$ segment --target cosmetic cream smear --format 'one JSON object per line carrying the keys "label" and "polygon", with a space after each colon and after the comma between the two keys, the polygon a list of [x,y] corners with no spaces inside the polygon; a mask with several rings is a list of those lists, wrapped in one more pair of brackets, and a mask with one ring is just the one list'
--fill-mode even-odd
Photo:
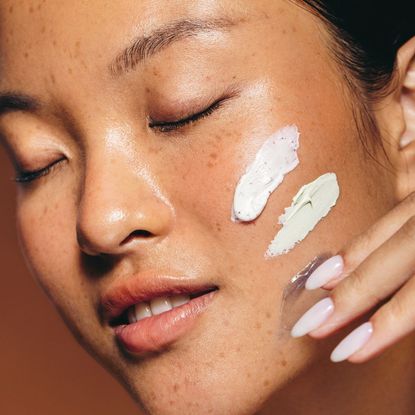
{"label": "cosmetic cream smear", "polygon": [[308,234],[317,225],[319,221],[325,217],[336,203],[340,192],[336,175],[333,173],[327,173],[310,183],[303,186],[294,198],[291,206],[285,209],[284,214],[280,216],[279,221],[283,226],[269,246],[265,256],[268,257],[274,257],[288,252],[298,243],[304,239]]}
{"label": "cosmetic cream smear", "polygon": [[291,125],[283,128],[279,130],[266,140],[257,153],[255,159],[252,164],[248,166],[244,174],[239,181],[236,187],[233,204],[232,213],[232,221],[251,221],[257,218],[263,210],[271,193],[282,183],[284,176],[295,168],[299,163],[297,155],[297,150],[299,146],[299,132],[297,126]]}
{"label": "cosmetic cream smear", "polygon": [[284,288],[280,310],[280,336],[285,336],[289,335],[292,328],[297,320],[315,303],[322,298],[322,290],[306,290],[305,285],[306,281],[316,268],[332,256],[332,254],[324,253],[316,257],[291,279],[288,285]]}

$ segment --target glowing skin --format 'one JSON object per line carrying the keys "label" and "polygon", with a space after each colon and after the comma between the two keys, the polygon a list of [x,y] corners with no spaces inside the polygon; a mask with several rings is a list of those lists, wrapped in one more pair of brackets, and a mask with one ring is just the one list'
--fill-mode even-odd
{"label": "glowing skin", "polygon": [[285,209],[284,214],[280,216],[279,221],[283,226],[269,246],[265,257],[274,257],[288,252],[297,244],[302,241],[329,212],[336,203],[340,193],[336,175],[333,173],[328,173],[321,176],[312,182],[303,186],[293,199],[292,205]]}
{"label": "glowing skin", "polygon": [[299,146],[299,132],[297,126],[293,125],[284,127],[267,139],[256,154],[254,162],[247,167],[246,171],[239,181],[236,188],[234,197],[232,213],[232,220],[237,221],[251,221],[257,218],[263,210],[270,196],[282,182],[285,175],[295,169],[299,163],[297,155],[297,150]]}
{"label": "glowing skin", "polygon": [[[238,415],[290,413],[321,415],[321,395],[328,414],[337,414],[339,405],[344,413],[382,413],[385,398],[397,403],[407,378],[387,358],[359,368],[334,367],[327,357],[336,344],[329,341],[316,344],[308,339],[280,339],[280,305],[289,279],[321,252],[336,252],[350,239],[387,212],[395,203],[395,177],[365,156],[352,109],[354,99],[332,55],[325,28],[317,18],[289,0],[127,0],[121,1],[99,0],[1,0],[0,5],[0,92],[15,91],[43,100],[40,109],[13,111],[0,116],[0,133],[15,161],[34,171],[64,157],[46,176],[18,190],[16,218],[20,240],[30,269],[80,342],[127,387],[131,395],[152,415]],[[131,279],[140,282],[137,273],[162,273],[218,286],[214,300],[180,339],[155,355],[135,360],[127,358],[115,340],[112,327],[100,318],[99,302],[111,286]],[[255,221],[236,224],[229,220],[235,186],[267,138],[294,120],[301,121],[300,168],[294,170],[268,199],[267,207]],[[264,252],[275,235],[276,219],[304,183],[328,171],[335,171],[342,186],[342,197],[334,210],[296,249],[271,261],[264,261]],[[190,20],[219,19],[231,16],[236,24],[179,39],[127,73],[116,76],[108,72],[108,64],[135,39],[180,19]],[[203,118],[168,133],[149,126],[149,117],[165,123],[202,111],[223,96],[223,104]],[[356,399],[356,390],[373,391],[370,403]]]}

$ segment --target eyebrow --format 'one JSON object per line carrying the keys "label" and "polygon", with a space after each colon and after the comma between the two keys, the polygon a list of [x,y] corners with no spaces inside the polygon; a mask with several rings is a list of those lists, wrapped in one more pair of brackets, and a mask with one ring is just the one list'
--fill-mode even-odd
{"label": "eyebrow", "polygon": [[30,96],[24,94],[12,92],[4,92],[0,94],[0,115],[15,111],[23,111],[34,112],[40,108],[40,102],[34,98]]}
{"label": "eyebrow", "polygon": [[131,44],[116,56],[115,60],[108,66],[112,76],[118,76],[129,71],[134,70],[139,63],[148,59],[177,41],[196,36],[201,33],[216,31],[220,30],[224,31],[237,24],[237,22],[229,18],[207,19],[209,20],[191,19],[193,20],[185,19],[170,23],[155,30],[148,35],[141,36],[133,40]]}
{"label": "eyebrow", "polygon": [[[237,21],[228,17],[203,20],[201,19],[185,19],[172,22],[156,29],[148,35],[138,37],[132,41],[130,45],[117,55],[108,68],[112,76],[119,76],[124,73],[134,70],[138,64],[155,55],[172,44],[184,39],[194,37],[202,33],[206,33],[219,30],[224,31],[244,20]],[[10,112],[19,111],[35,112],[43,106],[40,101],[33,97],[22,93],[11,91],[0,92],[0,116]]]}

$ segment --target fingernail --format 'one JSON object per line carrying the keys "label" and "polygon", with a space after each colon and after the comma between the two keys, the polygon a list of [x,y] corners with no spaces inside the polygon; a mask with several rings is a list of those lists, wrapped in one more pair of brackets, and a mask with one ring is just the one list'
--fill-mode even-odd
{"label": "fingernail", "polygon": [[313,330],[317,329],[329,316],[333,312],[334,308],[333,302],[331,298],[327,297],[317,303],[306,312],[302,316],[295,324],[291,331],[291,337],[299,337],[303,336]]}
{"label": "fingernail", "polygon": [[331,361],[335,362],[339,362],[347,359],[353,354],[365,345],[368,340],[373,332],[373,328],[372,323],[366,322],[357,328],[341,341],[333,351],[330,357]]}
{"label": "fingernail", "polygon": [[405,132],[402,136],[400,140],[400,147],[403,148],[414,141],[415,139],[414,135],[408,132]]}
{"label": "fingernail", "polygon": [[311,290],[322,287],[331,280],[335,279],[341,275],[344,269],[344,263],[343,258],[339,255],[337,255],[332,257],[324,262],[316,269],[314,271],[307,280],[305,286],[306,290]]}

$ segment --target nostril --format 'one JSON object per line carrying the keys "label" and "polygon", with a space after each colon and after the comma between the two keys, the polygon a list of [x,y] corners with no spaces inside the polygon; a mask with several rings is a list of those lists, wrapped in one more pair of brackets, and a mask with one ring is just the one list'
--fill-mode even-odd
{"label": "nostril", "polygon": [[132,236],[142,237],[146,237],[145,238],[153,236],[154,235],[150,232],[145,230],[137,230],[131,233]]}
{"label": "nostril", "polygon": [[145,238],[146,239],[151,237],[154,236],[152,233],[146,230],[139,229],[132,232],[123,240],[122,244],[126,244],[131,240],[136,238],[143,239]]}

